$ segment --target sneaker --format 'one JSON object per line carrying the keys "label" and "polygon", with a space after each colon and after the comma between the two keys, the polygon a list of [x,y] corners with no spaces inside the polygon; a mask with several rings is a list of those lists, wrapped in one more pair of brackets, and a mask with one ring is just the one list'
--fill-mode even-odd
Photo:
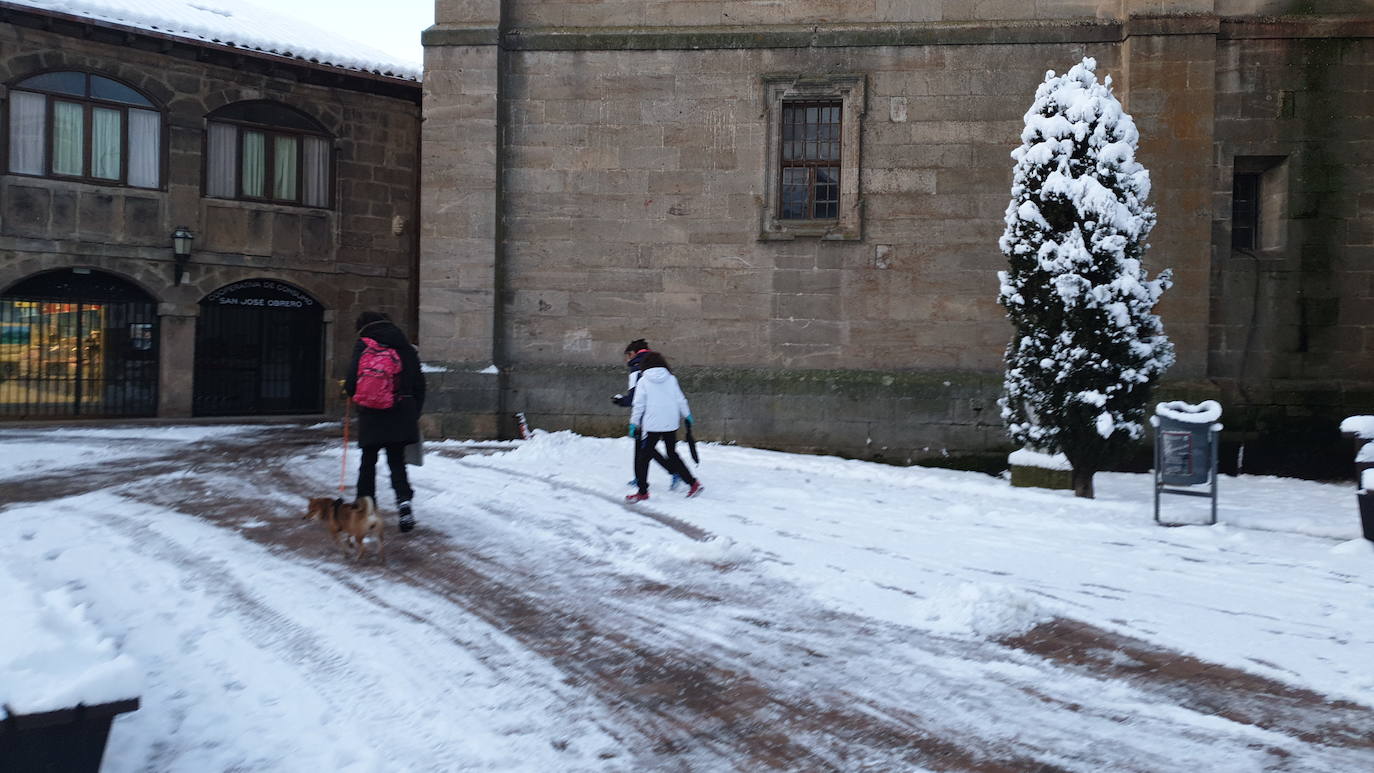
{"label": "sneaker", "polygon": [[682,478],[678,475],[674,474],[671,478],[670,487],[670,491],[676,491],[680,487],[682,483]]}
{"label": "sneaker", "polygon": [[404,533],[413,530],[416,524],[416,520],[412,512],[411,501],[403,501],[398,503],[398,510],[400,515],[399,522],[399,530]]}
{"label": "sneaker", "polygon": [[625,501],[628,503],[638,503],[649,499],[649,493],[634,493],[625,497]]}
{"label": "sneaker", "polygon": [[686,495],[688,497],[693,497],[699,494],[704,488],[700,481],[694,481],[691,485]]}

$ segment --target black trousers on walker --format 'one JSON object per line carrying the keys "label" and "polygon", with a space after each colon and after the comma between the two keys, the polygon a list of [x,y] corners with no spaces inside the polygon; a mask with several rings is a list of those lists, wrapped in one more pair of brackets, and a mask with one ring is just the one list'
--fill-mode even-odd
{"label": "black trousers on walker", "polygon": [[676,431],[668,432],[644,432],[638,440],[635,456],[635,470],[639,493],[648,493],[647,474],[651,458],[657,457],[655,446],[661,439],[665,445],[663,464],[670,473],[678,475],[690,485],[696,482],[694,477],[676,451]]}
{"label": "black trousers on walker", "polygon": [[412,500],[413,492],[408,483],[404,450],[405,444],[392,445],[363,447],[356,490],[356,497],[372,496],[375,501],[376,483],[376,468],[379,453],[385,448],[392,486],[397,503]]}

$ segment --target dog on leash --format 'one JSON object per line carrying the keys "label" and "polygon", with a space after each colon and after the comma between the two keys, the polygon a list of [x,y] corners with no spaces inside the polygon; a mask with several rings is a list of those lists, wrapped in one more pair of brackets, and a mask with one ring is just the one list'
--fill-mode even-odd
{"label": "dog on leash", "polygon": [[[350,504],[339,498],[310,498],[304,519],[323,522],[332,539],[346,554],[356,547],[355,560],[361,559],[364,551],[364,539],[371,534],[377,545],[377,555],[385,563],[384,546],[384,526],[376,511],[373,497],[364,496]],[[346,541],[340,541],[340,534],[346,536]]]}

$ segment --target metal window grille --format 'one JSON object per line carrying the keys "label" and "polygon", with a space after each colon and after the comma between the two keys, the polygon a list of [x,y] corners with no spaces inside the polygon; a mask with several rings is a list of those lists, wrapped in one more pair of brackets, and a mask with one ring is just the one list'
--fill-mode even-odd
{"label": "metal window grille", "polygon": [[1237,249],[1254,250],[1258,244],[1260,203],[1260,173],[1238,173],[1234,175],[1232,209],[1232,246]]}
{"label": "metal window grille", "polygon": [[781,147],[779,218],[784,219],[829,219],[838,217],[840,180],[842,103],[837,101],[820,102],[787,102],[783,104]]}
{"label": "metal window grille", "polygon": [[81,290],[93,288],[67,285],[58,280],[42,280],[0,297],[0,415],[8,418],[111,417],[155,416],[158,384],[158,319],[154,302],[114,297],[83,297]]}

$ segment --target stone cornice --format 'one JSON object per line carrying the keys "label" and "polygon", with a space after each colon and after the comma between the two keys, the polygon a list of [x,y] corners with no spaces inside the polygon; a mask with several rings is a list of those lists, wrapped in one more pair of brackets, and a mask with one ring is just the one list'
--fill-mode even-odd
{"label": "stone cornice", "polygon": [[1121,21],[1005,22],[942,22],[851,25],[779,25],[664,27],[542,27],[510,30],[503,38],[495,26],[459,26],[437,25],[424,31],[422,39],[425,46],[503,46],[509,50],[547,51],[672,50],[706,50],[951,45],[988,45],[1120,42],[1134,36],[1213,35],[1223,39],[1275,38],[1374,38],[1374,19],[1330,17],[1224,18],[1213,15],[1176,15],[1172,16],[1137,16]]}
{"label": "stone cornice", "polygon": [[1249,18],[1222,19],[1218,36],[1222,39],[1293,39],[1316,38],[1374,38],[1374,18]]}
{"label": "stone cornice", "polygon": [[427,47],[434,46],[495,46],[499,41],[499,32],[496,26],[474,26],[436,25],[423,31],[421,37],[422,44]]}

